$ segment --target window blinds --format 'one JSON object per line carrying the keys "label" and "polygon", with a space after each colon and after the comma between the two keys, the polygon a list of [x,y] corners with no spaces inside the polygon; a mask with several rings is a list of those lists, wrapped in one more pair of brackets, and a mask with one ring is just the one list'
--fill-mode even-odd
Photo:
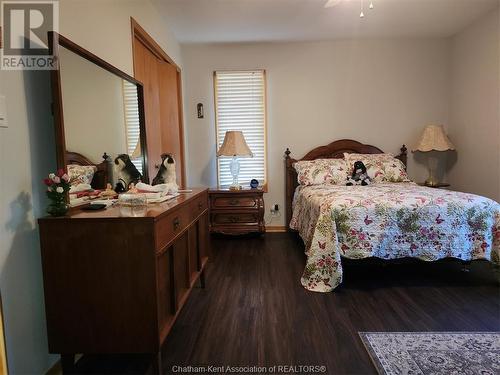
{"label": "window blinds", "polygon": [[[247,157],[239,158],[240,164],[239,183],[244,186],[248,186],[251,179],[256,178],[262,187],[266,182],[266,115],[265,96],[266,92],[265,83],[265,70],[253,70],[251,71],[216,71],[214,75],[216,118],[216,132],[217,150],[222,145],[226,131],[233,130],[239,130],[243,132],[246,141],[253,154],[253,158]],[[217,162],[218,172],[218,182],[220,186],[230,185],[233,181],[229,168],[231,157],[219,157]]]}
{"label": "window blinds", "polygon": [[122,79],[123,83],[124,109],[126,132],[127,152],[130,157],[132,162],[142,175],[142,161],[140,145],[140,126],[138,100],[137,87],[135,84]]}

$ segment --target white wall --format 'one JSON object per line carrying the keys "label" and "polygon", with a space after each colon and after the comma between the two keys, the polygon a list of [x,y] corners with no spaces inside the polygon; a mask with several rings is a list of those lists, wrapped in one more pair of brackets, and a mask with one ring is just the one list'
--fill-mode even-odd
{"label": "white wall", "polygon": [[[280,43],[221,45],[183,45],[185,96],[185,116],[187,137],[188,177],[189,185],[216,185],[215,151],[215,134],[212,75],[214,70],[263,68],[267,70],[268,94],[268,161],[269,193],[265,195],[267,209],[276,202],[284,208],[284,176],[283,153],[288,146],[295,157],[301,157],[311,149],[337,139],[349,138],[375,145],[387,152],[397,153],[404,142],[410,149],[417,141],[424,126],[429,123],[448,124],[448,41],[444,39],[402,39],[398,40],[370,40],[297,43]],[[409,153],[409,173],[417,182],[426,178],[426,168]],[[196,106],[198,102],[204,103],[206,117],[202,120],[196,118]],[[271,225],[285,225],[283,216]]]}
{"label": "white wall", "polygon": [[[3,304],[7,350],[10,373],[15,374],[42,374],[51,366],[57,357],[48,355],[43,298],[42,278],[36,218],[44,215],[46,201],[41,180],[44,175],[55,168],[55,157],[52,119],[50,113],[50,95],[49,75],[45,72],[24,72],[0,71],[0,95],[6,95],[10,128],[0,130],[0,285]],[[133,70],[131,39],[130,16],[134,17],[158,42],[177,64],[181,64],[179,46],[154,7],[146,0],[103,0],[95,1],[65,0],[60,2],[60,32],[74,41],[130,74]]]}
{"label": "white wall", "polygon": [[450,161],[453,165],[449,175],[449,179],[455,189],[471,192],[492,198],[500,202],[500,48],[500,13],[497,9],[478,20],[454,37],[451,42],[450,119],[450,135],[457,149],[456,159]]}

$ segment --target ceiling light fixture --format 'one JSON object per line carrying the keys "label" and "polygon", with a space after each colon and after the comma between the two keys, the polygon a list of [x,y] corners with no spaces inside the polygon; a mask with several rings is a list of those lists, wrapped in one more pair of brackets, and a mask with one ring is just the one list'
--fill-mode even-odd
{"label": "ceiling light fixture", "polygon": [[[336,6],[343,2],[351,1],[349,0],[329,0],[325,3],[324,7],[327,8]],[[359,17],[362,18],[366,17],[365,16],[364,11],[364,0],[360,0],[360,13]],[[374,7],[373,0],[371,0],[369,5],[369,9],[371,10],[375,8]]]}

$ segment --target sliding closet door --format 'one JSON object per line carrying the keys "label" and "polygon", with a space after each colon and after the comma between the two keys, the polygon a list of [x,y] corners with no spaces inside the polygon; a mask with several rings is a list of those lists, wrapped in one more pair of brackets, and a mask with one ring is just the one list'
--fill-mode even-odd
{"label": "sliding closet door", "polygon": [[179,76],[177,68],[170,64],[165,62],[160,62],[159,67],[160,105],[160,111],[162,135],[161,139],[162,149],[172,154],[177,162],[177,181],[183,181],[182,170],[183,172],[183,136],[180,116],[182,112],[179,100],[178,91],[180,87]]}
{"label": "sliding closet door", "polygon": [[144,84],[145,93],[144,97],[145,105],[146,134],[148,153],[148,172],[151,180],[155,177],[161,164],[161,154],[168,153],[173,155],[177,163],[177,185],[184,187],[185,178],[183,126],[182,115],[181,71],[158,45],[136,22],[132,20],[134,61],[134,72],[135,78]]}
{"label": "sliding closet door", "polygon": [[147,142],[148,168],[149,175],[151,182],[159,170],[154,166],[158,166],[161,162],[162,147],[161,140],[161,133],[160,96],[158,81],[158,59],[140,42],[136,42],[134,48],[134,67],[135,77],[144,84],[144,99],[146,138]]}

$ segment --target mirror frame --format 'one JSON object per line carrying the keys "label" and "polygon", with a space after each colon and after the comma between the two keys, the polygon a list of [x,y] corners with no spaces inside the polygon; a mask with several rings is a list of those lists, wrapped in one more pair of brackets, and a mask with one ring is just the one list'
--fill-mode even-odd
{"label": "mirror frame", "polygon": [[137,86],[139,113],[140,143],[142,153],[143,169],[143,182],[149,183],[147,163],[147,148],[145,122],[144,99],[144,87],[142,83],[99,57],[63,36],[51,30],[48,34],[48,40],[50,48],[50,54],[53,55],[57,63],[57,69],[51,71],[52,111],[54,120],[57,168],[67,170],[65,131],[64,125],[63,102],[60,68],[59,63],[60,59],[59,48],[63,47],[109,72]]}

